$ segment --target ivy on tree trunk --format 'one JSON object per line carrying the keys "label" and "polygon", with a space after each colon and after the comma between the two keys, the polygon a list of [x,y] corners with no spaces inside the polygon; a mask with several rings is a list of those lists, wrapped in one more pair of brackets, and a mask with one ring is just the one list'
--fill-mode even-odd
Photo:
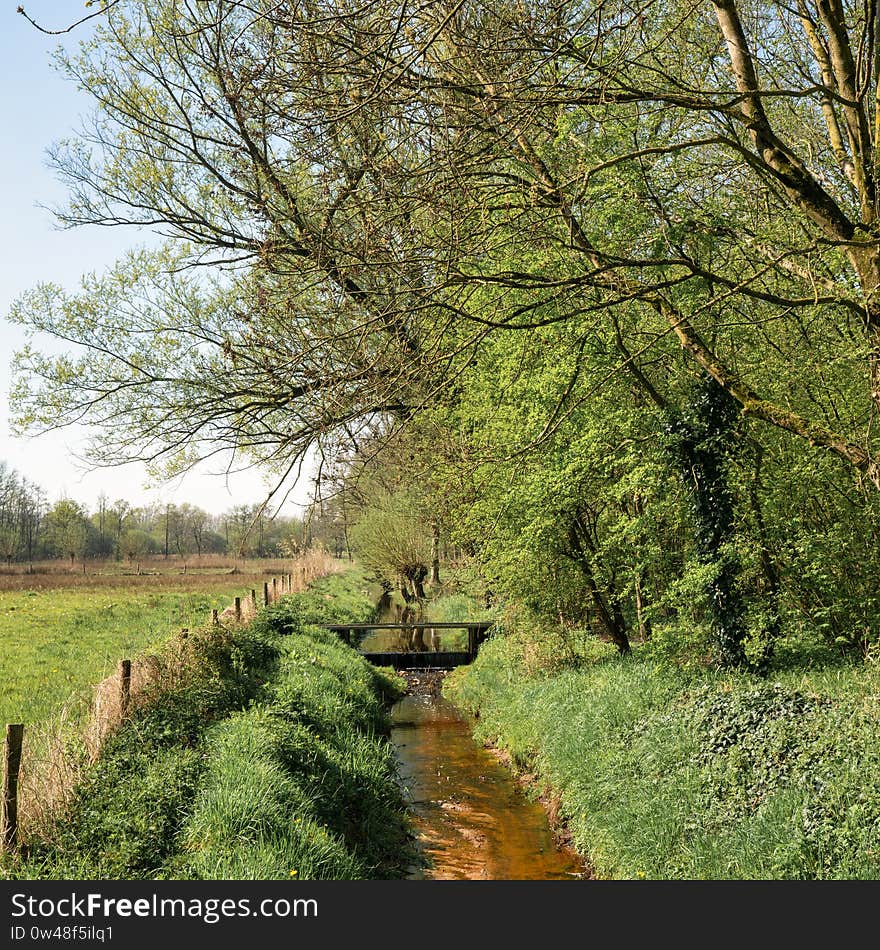
{"label": "ivy on tree trunk", "polygon": [[667,443],[688,492],[698,557],[705,564],[715,563],[717,569],[708,584],[707,593],[722,663],[727,666],[748,666],[744,642],[746,633],[744,602],[739,582],[740,565],[732,545],[735,535],[733,498],[728,482],[727,465],[735,440],[740,407],[727,391],[710,375],[701,378],[682,409],[670,417],[666,425]]}

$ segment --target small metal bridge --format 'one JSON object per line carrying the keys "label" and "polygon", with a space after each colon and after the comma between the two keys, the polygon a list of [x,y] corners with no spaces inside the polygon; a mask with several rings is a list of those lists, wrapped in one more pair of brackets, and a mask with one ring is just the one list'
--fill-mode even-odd
{"label": "small metal bridge", "polygon": [[[377,665],[390,666],[397,669],[432,668],[447,669],[471,663],[493,625],[491,621],[467,622],[447,622],[413,621],[414,622],[386,623],[337,624],[326,625],[326,629],[334,632],[349,645],[356,647],[367,660]],[[446,650],[442,648],[442,640],[447,631],[467,631],[467,645],[465,650]],[[374,650],[375,645],[395,647],[393,649]]]}

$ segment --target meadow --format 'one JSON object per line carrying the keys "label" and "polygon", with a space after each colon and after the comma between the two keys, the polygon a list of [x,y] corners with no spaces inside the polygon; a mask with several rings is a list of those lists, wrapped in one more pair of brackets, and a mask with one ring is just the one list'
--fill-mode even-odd
{"label": "meadow", "polygon": [[[0,722],[36,723],[58,713],[64,705],[85,708],[92,687],[114,671],[119,658],[158,651],[173,634],[206,623],[213,609],[224,610],[236,596],[249,599],[252,588],[261,596],[264,580],[292,572],[296,591],[303,580],[303,561],[204,559],[190,559],[184,573],[181,561],[156,559],[140,563],[140,574],[134,567],[112,561],[88,563],[85,574],[79,564],[74,571],[60,561],[35,566],[31,574],[20,568],[0,574]],[[309,577],[332,569],[332,560],[326,557],[327,564],[309,564]]]}

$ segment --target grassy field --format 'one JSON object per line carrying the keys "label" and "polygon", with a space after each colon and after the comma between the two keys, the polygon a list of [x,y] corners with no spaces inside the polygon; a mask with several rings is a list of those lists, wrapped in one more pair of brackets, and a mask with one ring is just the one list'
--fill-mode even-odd
{"label": "grassy field", "polygon": [[254,588],[261,597],[263,584],[270,575],[297,572],[294,584],[302,576],[296,561],[239,562],[240,566],[218,559],[202,562],[184,574],[179,564],[158,559],[142,566],[143,574],[124,574],[126,566],[115,561],[90,565],[99,573],[69,573],[53,562],[54,572],[26,574],[18,571],[0,576],[0,722],[35,723],[56,713],[64,703],[81,695],[114,670],[119,659],[157,650],[173,633],[205,623],[214,608],[223,611],[237,595],[247,599]]}
{"label": "grassy field", "polygon": [[245,595],[245,587],[231,579],[205,593],[196,578],[180,581],[178,590],[137,588],[115,586],[93,589],[85,587],[35,591],[0,592],[0,722],[37,722],[52,714],[68,699],[93,685],[113,671],[119,659],[145,651],[154,651],[173,633],[205,622],[213,608],[224,609],[236,595]]}

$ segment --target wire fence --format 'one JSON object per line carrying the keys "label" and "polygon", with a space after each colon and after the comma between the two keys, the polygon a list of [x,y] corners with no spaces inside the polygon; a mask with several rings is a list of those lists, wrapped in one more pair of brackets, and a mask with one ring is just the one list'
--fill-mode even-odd
{"label": "wire fence", "polygon": [[213,610],[200,637],[186,628],[170,638],[160,653],[120,658],[114,673],[100,681],[88,693],[71,696],[52,719],[37,723],[11,723],[6,725],[2,759],[2,792],[0,796],[0,851],[14,851],[23,838],[48,834],[53,818],[70,798],[85,768],[96,760],[109,735],[133,712],[156,701],[158,697],[184,682],[197,669],[204,638],[219,635],[233,627],[251,622],[260,609],[287,595],[304,592],[314,581],[338,569],[338,563],[326,552],[317,548],[279,565],[287,569],[266,579],[261,589],[254,588],[221,611]]}

